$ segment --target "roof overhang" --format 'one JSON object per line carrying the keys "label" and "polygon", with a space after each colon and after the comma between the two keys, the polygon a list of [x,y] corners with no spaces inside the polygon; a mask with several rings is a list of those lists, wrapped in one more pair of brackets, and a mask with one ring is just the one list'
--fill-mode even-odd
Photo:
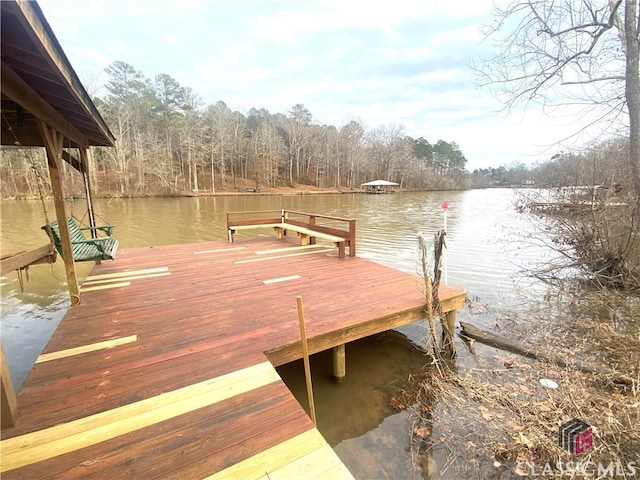
{"label": "roof overhang", "polygon": [[18,0],[4,1],[0,2],[1,36],[1,84],[0,91],[2,115],[1,135],[2,145],[45,146],[38,125],[39,119],[65,136],[64,147],[114,146],[115,138],[82,85],[44,16],[37,2]]}
{"label": "roof overhang", "polygon": [[361,184],[361,186],[398,186],[399,184],[394,182],[383,180],[377,180],[373,181]]}

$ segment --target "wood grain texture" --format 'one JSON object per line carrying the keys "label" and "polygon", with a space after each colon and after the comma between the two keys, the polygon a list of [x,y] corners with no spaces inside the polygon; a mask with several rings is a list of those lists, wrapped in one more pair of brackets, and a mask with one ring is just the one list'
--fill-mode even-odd
{"label": "wood grain texture", "polygon": [[[254,480],[265,478],[274,479],[303,479],[312,478],[325,472],[342,463],[318,431],[314,428],[269,449],[263,451],[222,471],[207,477],[206,480],[233,480],[237,479]],[[339,478],[353,478],[347,469],[345,475]]]}
{"label": "wood grain texture", "polygon": [[113,348],[117,346],[137,341],[137,335],[131,335],[131,336],[119,338],[77,347],[41,355],[37,358],[35,363],[40,363],[60,359],[98,350]]}
{"label": "wood grain texture", "polygon": [[[276,365],[302,357],[296,300],[297,295],[304,295],[306,333],[311,354],[424,318],[424,302],[419,278],[357,257],[338,258],[335,249],[300,248],[294,236],[282,238],[239,239],[232,248],[227,242],[207,242],[120,250],[117,260],[96,265],[85,283],[96,287],[128,282],[130,286],[81,292],[82,303],[68,310],[42,354],[41,361],[35,365],[16,396],[20,408],[15,427],[2,431],[2,478],[203,478],[235,468],[255,470],[255,479],[265,475],[259,455],[314,428],[310,419],[275,373],[267,358]],[[286,455],[268,466],[269,478],[350,478],[347,470],[324,444],[285,461]],[[443,285],[440,299],[445,310],[454,310],[464,305],[465,292]],[[118,343],[113,341],[136,337],[135,341]],[[246,260],[269,258],[256,264]]]}
{"label": "wood grain texture", "polygon": [[0,473],[51,458],[113,438],[224,400],[272,382],[278,381],[279,377],[269,361],[251,367],[141,401],[118,408],[21,436],[2,441],[3,460],[0,465]]}
{"label": "wood grain texture", "polygon": [[18,411],[18,407],[17,400],[10,373],[1,342],[0,343],[0,402],[1,424],[2,429],[9,428],[14,426]]}

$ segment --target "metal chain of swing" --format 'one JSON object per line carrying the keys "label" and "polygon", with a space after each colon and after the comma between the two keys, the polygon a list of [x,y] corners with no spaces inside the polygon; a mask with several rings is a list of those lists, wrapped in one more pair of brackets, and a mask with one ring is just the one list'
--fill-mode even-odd
{"label": "metal chain of swing", "polygon": [[[44,194],[42,188],[42,184],[47,182],[46,180],[38,168],[38,167],[33,159],[33,155],[28,156],[25,149],[19,140],[14,130],[3,111],[2,117],[6,124],[7,128],[11,133],[14,138],[14,144],[16,147],[20,147],[26,160],[30,165],[36,176],[38,192],[44,215],[46,224],[50,223],[44,198]],[[89,204],[88,211],[83,215],[81,219],[78,219],[81,224],[88,214],[92,213],[95,215],[91,204]],[[67,149],[71,149],[71,141],[69,138]],[[71,207],[71,216],[76,217],[73,213],[73,201]],[[85,174],[83,171],[83,180],[86,184]]]}
{"label": "metal chain of swing", "polygon": [[[95,224],[96,217],[102,221],[102,223],[106,223],[103,218],[96,214],[89,192],[89,188],[87,174],[84,166],[81,172],[83,180],[85,191],[87,198],[87,209],[79,220],[77,217],[75,217],[73,209],[76,201],[72,198],[71,205],[71,216],[77,220],[81,225],[86,225],[85,220],[88,215],[89,219],[89,225],[92,238],[97,238],[96,222]],[[70,139],[68,139],[68,151],[72,148]],[[80,163],[83,163],[81,158]]]}
{"label": "metal chain of swing", "polygon": [[44,177],[43,177],[33,159],[33,155],[27,155],[26,150],[21,143],[18,138],[15,132],[3,111],[2,117],[6,124],[8,129],[14,137],[14,145],[20,148],[25,158],[30,165],[36,176],[36,181],[38,189],[39,196],[42,206],[46,223],[50,223],[49,220],[45,202],[44,201],[44,196],[41,183],[45,181]]}

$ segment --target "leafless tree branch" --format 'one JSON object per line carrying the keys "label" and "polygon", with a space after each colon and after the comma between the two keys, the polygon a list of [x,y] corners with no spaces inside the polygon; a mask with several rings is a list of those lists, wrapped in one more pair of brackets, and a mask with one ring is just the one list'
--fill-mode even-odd
{"label": "leafless tree branch", "polygon": [[[507,112],[519,105],[537,104],[544,107],[565,101],[574,102],[579,98],[603,112],[597,116],[604,125],[614,127],[609,131],[614,136],[626,128],[631,137],[629,161],[633,175],[640,176],[640,82],[638,78],[638,37],[639,29],[638,0],[583,0],[579,2],[568,0],[516,0],[505,8],[496,10],[496,27],[485,30],[488,37],[496,40],[497,55],[475,66],[478,82],[482,86],[492,86]],[[636,194],[640,198],[640,177],[636,182]],[[627,115],[628,122],[621,121],[620,111]]]}

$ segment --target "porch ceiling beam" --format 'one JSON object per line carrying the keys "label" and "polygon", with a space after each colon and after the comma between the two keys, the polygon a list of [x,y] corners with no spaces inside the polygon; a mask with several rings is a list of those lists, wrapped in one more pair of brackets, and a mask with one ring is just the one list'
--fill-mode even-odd
{"label": "porch ceiling beam", "polygon": [[66,151],[62,151],[62,158],[79,172],[83,173],[85,169],[84,168],[83,164],[72,154]]}
{"label": "porch ceiling beam", "polygon": [[0,70],[2,78],[2,88],[3,94],[10,98],[32,114],[78,145],[85,147],[89,147],[89,142],[86,136],[84,135],[61,115],[14,71],[9,65],[2,61],[0,65]]}

